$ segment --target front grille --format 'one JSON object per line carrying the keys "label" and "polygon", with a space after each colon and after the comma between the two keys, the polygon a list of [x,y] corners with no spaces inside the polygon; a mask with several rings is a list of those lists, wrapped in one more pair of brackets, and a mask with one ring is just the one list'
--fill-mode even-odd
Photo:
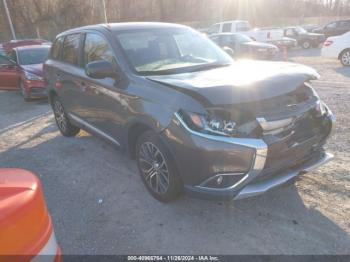
{"label": "front grille", "polygon": [[324,116],[320,116],[316,109],[311,109],[301,117],[288,129],[281,133],[275,136],[265,137],[265,138],[269,145],[268,154],[265,166],[267,169],[272,167],[285,166],[298,163],[314,153],[315,151],[319,151],[322,147],[331,130],[331,124],[329,119]]}

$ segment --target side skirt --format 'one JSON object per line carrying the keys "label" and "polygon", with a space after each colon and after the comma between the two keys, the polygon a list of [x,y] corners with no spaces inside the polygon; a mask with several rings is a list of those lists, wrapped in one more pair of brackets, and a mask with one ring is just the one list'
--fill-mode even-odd
{"label": "side skirt", "polygon": [[97,135],[108,141],[112,143],[118,147],[121,148],[121,144],[115,139],[111,136],[102,131],[96,127],[90,124],[84,120],[77,116],[73,114],[69,113],[68,115],[70,119],[71,120],[78,125],[82,129]]}

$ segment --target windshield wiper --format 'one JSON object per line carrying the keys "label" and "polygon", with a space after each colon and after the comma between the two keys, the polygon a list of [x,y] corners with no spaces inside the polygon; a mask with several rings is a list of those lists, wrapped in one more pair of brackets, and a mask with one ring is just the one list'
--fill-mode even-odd
{"label": "windshield wiper", "polygon": [[230,63],[215,63],[211,64],[208,64],[197,66],[187,71],[191,72],[202,71],[207,70],[214,69],[222,67],[230,66],[232,64]]}
{"label": "windshield wiper", "polygon": [[222,67],[230,66],[232,64],[230,63],[214,63],[210,64],[207,64],[195,66],[188,67],[184,67],[171,69],[154,71],[139,71],[138,73],[142,75],[167,75],[183,73],[194,72],[199,71],[203,71],[217,68]]}

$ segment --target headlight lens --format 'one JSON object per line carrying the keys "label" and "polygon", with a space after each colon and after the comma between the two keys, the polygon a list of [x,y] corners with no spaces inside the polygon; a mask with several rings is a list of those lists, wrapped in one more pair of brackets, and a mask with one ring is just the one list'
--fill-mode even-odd
{"label": "headlight lens", "polygon": [[212,117],[199,114],[190,112],[186,112],[180,111],[180,115],[183,119],[190,127],[191,128],[200,131],[208,133],[212,133],[220,135],[224,135],[226,136],[233,135],[236,131],[236,124],[234,121],[228,120],[224,120],[216,117]]}
{"label": "headlight lens", "polygon": [[43,80],[43,78],[35,74],[25,71],[24,73],[26,78],[26,79],[31,80]]}

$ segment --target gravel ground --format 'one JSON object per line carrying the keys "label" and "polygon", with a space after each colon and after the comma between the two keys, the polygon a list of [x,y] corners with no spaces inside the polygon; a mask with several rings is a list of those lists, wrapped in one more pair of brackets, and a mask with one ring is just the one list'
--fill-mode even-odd
{"label": "gravel ground", "polygon": [[134,162],[106,142],[82,132],[75,138],[64,138],[57,131],[50,108],[46,102],[35,102],[25,103],[18,92],[0,92],[0,166],[25,168],[38,174],[42,181],[48,206],[54,221],[56,234],[64,254],[248,254],[350,254],[350,154],[348,149],[350,145],[350,68],[343,68],[337,61],[325,60],[319,57],[319,50],[305,50],[290,52],[290,60],[315,67],[323,77],[314,83],[315,88],[337,116],[337,125],[335,135],[328,141],[327,148],[336,155],[335,160],[313,172],[300,177],[295,185],[284,186],[259,197],[232,202],[212,202],[189,198],[184,196],[174,203],[164,204],[155,201],[146,191],[141,182]]}

